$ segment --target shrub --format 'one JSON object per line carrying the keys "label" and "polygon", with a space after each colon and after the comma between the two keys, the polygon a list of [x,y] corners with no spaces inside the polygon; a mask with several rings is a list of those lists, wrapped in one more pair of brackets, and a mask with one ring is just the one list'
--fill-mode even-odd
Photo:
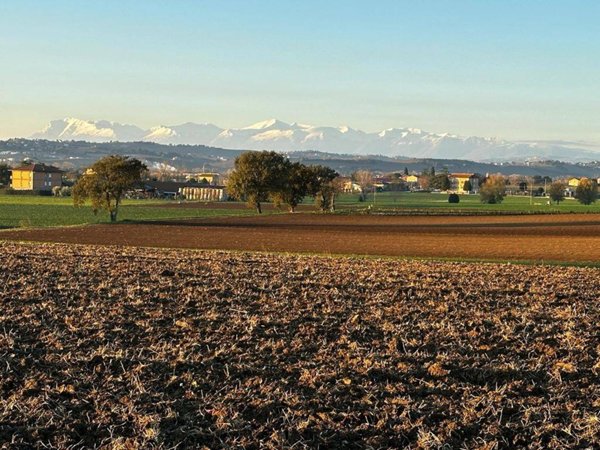
{"label": "shrub", "polygon": [[459,195],[455,193],[453,193],[449,195],[448,200],[449,203],[459,203],[460,199]]}
{"label": "shrub", "polygon": [[53,196],[52,191],[48,190],[16,190],[12,188],[9,188],[5,190],[5,194],[7,195],[22,196],[29,196],[33,195],[44,196]]}

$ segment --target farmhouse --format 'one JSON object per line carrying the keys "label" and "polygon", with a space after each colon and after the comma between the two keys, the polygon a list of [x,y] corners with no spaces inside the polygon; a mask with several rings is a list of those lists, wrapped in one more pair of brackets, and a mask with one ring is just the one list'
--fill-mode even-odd
{"label": "farmhouse", "polygon": [[388,177],[383,177],[379,176],[381,177],[375,177],[373,180],[373,185],[378,191],[382,191],[387,190],[392,180]]}
{"label": "farmhouse", "polygon": [[11,170],[11,188],[15,190],[46,191],[51,191],[53,187],[62,185],[62,171],[55,167],[43,164],[26,164]]}
{"label": "farmhouse", "polygon": [[221,175],[217,173],[211,172],[202,172],[198,173],[184,173],[186,180],[191,181],[195,180],[198,183],[203,184],[207,184],[213,186],[219,185],[221,182]]}
{"label": "farmhouse", "polygon": [[416,175],[405,175],[404,180],[410,190],[414,190],[419,188],[419,177]]}
{"label": "farmhouse", "polygon": [[[472,173],[449,173],[449,178],[451,185],[451,190],[460,193],[464,193],[477,192],[479,189],[479,175]],[[465,185],[468,181],[467,188],[469,189],[465,189]]]}
{"label": "farmhouse", "polygon": [[351,178],[347,177],[345,177],[341,178],[343,192],[348,193],[358,193],[362,192],[362,189],[360,185],[354,182]]}
{"label": "farmhouse", "polygon": [[[574,198],[576,197],[576,192],[577,188],[583,180],[588,180],[587,176],[579,178],[574,177],[567,180],[567,185],[564,192],[565,197]],[[600,178],[596,179],[591,177],[591,182],[597,181],[600,185]]]}

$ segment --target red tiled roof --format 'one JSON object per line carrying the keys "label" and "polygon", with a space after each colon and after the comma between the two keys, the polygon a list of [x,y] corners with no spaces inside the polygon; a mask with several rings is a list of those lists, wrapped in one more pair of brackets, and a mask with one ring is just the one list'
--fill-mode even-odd
{"label": "red tiled roof", "polygon": [[448,175],[451,177],[458,177],[462,178],[473,177],[476,175],[473,173],[452,173]]}
{"label": "red tiled roof", "polygon": [[48,165],[44,164],[26,164],[28,165],[23,165],[19,167],[14,168],[13,170],[23,170],[35,172],[50,173],[62,173],[63,171],[53,166]]}

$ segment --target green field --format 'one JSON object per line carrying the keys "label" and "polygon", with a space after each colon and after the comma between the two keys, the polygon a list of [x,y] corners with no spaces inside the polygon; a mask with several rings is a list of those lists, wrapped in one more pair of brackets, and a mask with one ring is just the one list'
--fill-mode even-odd
{"label": "green field", "polygon": [[[64,198],[33,196],[0,196],[0,228],[25,227],[60,226],[74,225],[94,223],[109,223],[108,213],[101,211],[95,216],[90,206],[80,207],[74,207],[71,198]],[[163,207],[176,202],[164,200],[126,200],[119,209],[119,221],[127,220],[131,221],[187,218],[249,214],[253,212],[245,209],[212,209]]]}
{"label": "green field", "polygon": [[392,210],[397,209],[405,212],[423,210],[436,210],[438,213],[460,211],[467,213],[488,212],[540,213],[572,213],[600,212],[600,201],[588,206],[582,205],[575,199],[566,199],[558,205],[548,205],[545,197],[507,196],[501,204],[490,205],[481,203],[479,195],[461,195],[459,204],[448,204],[448,194],[442,193],[400,192],[383,192],[374,194],[370,193],[365,202],[358,202],[359,194],[341,194],[336,202],[339,209],[367,209],[370,204],[373,211],[381,210],[393,212]]}
{"label": "green field", "polygon": [[[581,205],[575,200],[566,200],[558,206],[546,204],[547,198],[533,198],[518,196],[507,196],[502,204],[496,205],[481,204],[478,195],[461,195],[459,204],[448,204],[446,194],[436,193],[394,192],[376,193],[375,199],[371,193],[365,202],[358,202],[359,194],[341,194],[336,202],[340,213],[364,212],[371,206],[371,212],[398,213],[462,213],[466,214],[491,212],[536,213],[582,213],[589,212],[600,213],[600,202],[589,206]],[[1,195],[0,200],[0,228],[56,226],[61,226],[108,222],[108,214],[104,212],[94,215],[90,207],[74,208],[71,198],[63,198],[32,196],[17,196]],[[176,202],[169,200],[126,200],[121,207],[119,213],[119,220],[137,221],[254,214],[254,210],[235,208],[190,208],[164,207],[168,205],[176,206]],[[305,204],[312,204],[312,200],[308,198]]]}

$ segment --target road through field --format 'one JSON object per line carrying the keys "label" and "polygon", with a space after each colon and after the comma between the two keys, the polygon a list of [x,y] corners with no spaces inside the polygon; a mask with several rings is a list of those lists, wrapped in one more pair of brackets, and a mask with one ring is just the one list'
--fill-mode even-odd
{"label": "road through field", "polygon": [[357,216],[302,214],[279,215],[133,223],[124,223],[62,228],[0,230],[0,239],[33,241],[180,248],[354,254],[417,257],[470,258],[512,260],[579,261],[600,262],[600,215],[586,214],[514,216],[466,216],[460,217],[428,216]]}

